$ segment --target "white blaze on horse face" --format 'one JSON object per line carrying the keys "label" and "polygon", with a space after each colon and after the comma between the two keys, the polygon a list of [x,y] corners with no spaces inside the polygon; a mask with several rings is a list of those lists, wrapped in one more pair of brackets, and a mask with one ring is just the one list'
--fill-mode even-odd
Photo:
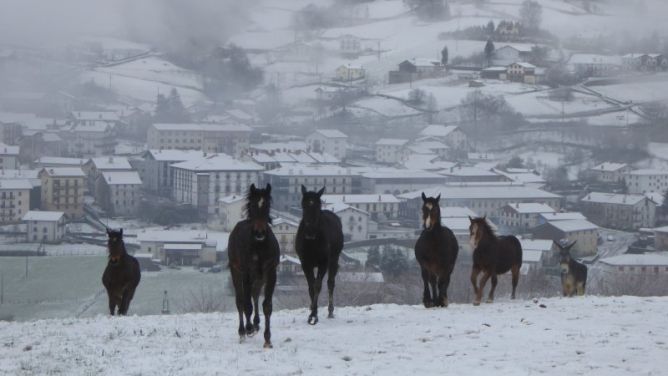
{"label": "white blaze on horse face", "polygon": [[477,249],[478,238],[477,234],[478,230],[478,225],[473,223],[469,241],[471,248],[471,250],[475,250],[476,247]]}
{"label": "white blaze on horse face", "polygon": [[264,198],[260,198],[260,200],[258,202],[258,208],[262,208],[264,203]]}

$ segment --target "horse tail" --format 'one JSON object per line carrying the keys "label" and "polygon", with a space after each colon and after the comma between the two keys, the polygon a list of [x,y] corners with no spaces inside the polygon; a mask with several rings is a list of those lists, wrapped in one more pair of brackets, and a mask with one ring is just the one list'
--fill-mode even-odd
{"label": "horse tail", "polygon": [[514,259],[517,260],[517,264],[522,264],[523,259],[523,255],[521,243],[517,237],[512,235],[508,237],[512,247]]}

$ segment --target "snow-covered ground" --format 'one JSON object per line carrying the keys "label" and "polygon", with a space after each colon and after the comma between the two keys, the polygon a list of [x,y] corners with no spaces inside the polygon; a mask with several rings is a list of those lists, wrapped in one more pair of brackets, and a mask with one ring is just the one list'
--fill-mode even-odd
{"label": "snow-covered ground", "polygon": [[555,298],[536,301],[502,301],[477,307],[455,304],[445,309],[426,309],[420,306],[380,305],[338,308],[334,320],[323,319],[315,326],[306,325],[306,309],[275,312],[272,317],[273,349],[263,350],[261,334],[238,343],[236,313],[125,317],[98,316],[93,318],[50,320],[22,323],[0,322],[0,373],[13,375],[28,374],[114,375],[121,374],[150,375],[267,375],[406,375],[410,374],[517,375],[556,374],[605,375],[662,375],[668,365],[668,321],[664,318],[668,307],[668,298],[615,297],[607,298],[589,296],[580,298]]}

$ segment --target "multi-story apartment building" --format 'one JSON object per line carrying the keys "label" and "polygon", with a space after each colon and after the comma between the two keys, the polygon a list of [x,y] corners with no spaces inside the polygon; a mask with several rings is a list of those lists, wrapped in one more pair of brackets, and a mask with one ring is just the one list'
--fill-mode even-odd
{"label": "multi-story apartment building", "polygon": [[218,124],[198,123],[176,124],[154,124],[148,129],[147,138],[149,149],[158,149],[201,150],[207,153],[223,153],[239,157],[248,152],[250,141],[250,136],[252,129],[246,125],[238,124]]}
{"label": "multi-story apartment building", "polygon": [[105,121],[95,121],[88,123],[89,122],[72,125],[69,129],[62,132],[61,136],[66,142],[68,155],[76,157],[92,157],[113,154],[117,143],[116,138],[116,132],[114,126]]}
{"label": "multi-story apartment building", "polygon": [[29,211],[30,205],[30,193],[33,185],[26,179],[11,179],[13,180],[2,179],[0,182],[0,223],[15,223],[21,221],[22,217]]}
{"label": "multi-story apartment building", "polygon": [[92,158],[83,165],[82,169],[87,177],[87,186],[91,195],[95,196],[95,190],[99,179],[103,172],[129,172],[134,170],[126,157],[116,156],[106,156],[104,157],[100,157]]}
{"label": "multi-story apartment building", "polygon": [[359,176],[350,170],[339,166],[329,166],[291,165],[268,171],[263,172],[264,182],[272,184],[272,195],[274,202],[274,207],[278,210],[287,211],[293,207],[299,207],[301,200],[301,185],[306,186],[308,190],[317,190],[323,187],[326,187],[325,193],[336,194],[343,194],[360,193],[359,188]]}
{"label": "multi-story apartment building", "polygon": [[500,213],[500,225],[513,229],[526,230],[534,227],[540,224],[540,214],[555,213],[554,209],[547,205],[538,203],[511,203],[501,208]]}
{"label": "multi-story apartment building", "polygon": [[85,175],[81,168],[75,167],[56,167],[52,168],[44,168],[39,175],[42,182],[41,198],[43,210],[54,211],[62,211],[70,218],[78,218],[83,216],[83,210],[85,182]]}
{"label": "multi-story apartment building", "polygon": [[590,168],[586,171],[587,175],[596,180],[601,182],[612,183],[616,183],[624,181],[624,178],[627,173],[631,171],[631,167],[624,163],[605,162]]}
{"label": "multi-story apartment building", "polygon": [[397,219],[399,215],[399,208],[400,200],[391,194],[349,194],[347,195],[326,195],[322,196],[322,200],[327,203],[342,203],[363,211],[367,212],[373,221],[384,220]]}
{"label": "multi-story apartment building", "polygon": [[629,171],[624,176],[628,192],[634,194],[642,194],[652,192],[664,193],[668,188],[668,170],[644,169]]}
{"label": "multi-story apartment building", "polygon": [[631,195],[596,192],[591,192],[581,199],[582,213],[593,222],[600,226],[625,230],[636,230],[642,227],[654,227],[655,223],[656,203],[646,196],[640,195]]}
{"label": "multi-story apartment building", "polygon": [[405,148],[409,141],[406,139],[398,139],[384,138],[379,140],[375,144],[375,161],[382,163],[395,164],[404,160],[405,152]]}
{"label": "multi-story apartment building", "polygon": [[306,139],[311,151],[326,153],[332,155],[341,160],[345,159],[347,151],[347,140],[348,136],[336,129],[319,129],[309,135]]}
{"label": "multi-story apartment building", "polygon": [[97,180],[95,195],[96,202],[108,213],[115,216],[136,216],[141,195],[142,182],[137,171],[104,171],[99,176]]}
{"label": "multi-story apartment building", "polygon": [[14,146],[0,143],[0,169],[16,169],[19,165],[19,161],[18,161],[20,149],[19,146]]}
{"label": "multi-story apartment building", "polygon": [[176,201],[192,205],[198,208],[202,216],[219,213],[219,200],[223,197],[233,194],[245,196],[251,184],[258,184],[260,172],[264,169],[259,165],[253,162],[241,161],[224,154],[214,154],[203,157],[170,165],[174,179],[172,195]]}
{"label": "multi-story apartment building", "polygon": [[167,149],[159,150],[153,149],[146,151],[143,155],[143,160],[138,168],[139,173],[145,189],[150,192],[156,193],[162,196],[169,196],[172,194],[173,182],[173,171],[170,167],[170,165],[186,161],[198,159],[204,157],[204,152],[197,150],[187,150]]}

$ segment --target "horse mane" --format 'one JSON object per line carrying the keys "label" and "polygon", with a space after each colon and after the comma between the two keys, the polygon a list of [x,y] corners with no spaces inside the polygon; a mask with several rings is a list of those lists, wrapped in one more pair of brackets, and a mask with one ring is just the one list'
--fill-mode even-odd
{"label": "horse mane", "polygon": [[491,237],[495,239],[498,237],[493,228],[492,228],[484,217],[474,218],[474,223],[476,223],[481,228],[483,232],[483,236]]}
{"label": "horse mane", "polygon": [[[251,199],[253,195],[250,189],[249,189],[245,196],[246,203],[245,204],[243,208],[243,212],[242,214],[248,219],[252,219],[250,218],[251,208]],[[271,210],[271,206],[273,199],[271,195],[269,195],[269,199],[267,201],[267,222],[272,225],[272,218],[270,214]]]}

